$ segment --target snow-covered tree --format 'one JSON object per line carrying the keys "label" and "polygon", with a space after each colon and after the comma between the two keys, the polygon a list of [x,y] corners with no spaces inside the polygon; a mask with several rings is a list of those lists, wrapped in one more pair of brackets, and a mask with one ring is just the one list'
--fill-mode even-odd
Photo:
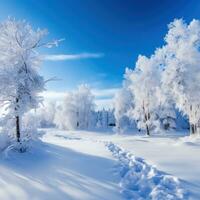
{"label": "snow-covered tree", "polygon": [[114,105],[115,111],[114,109],[114,114],[116,121],[116,131],[121,132],[122,132],[131,127],[131,125],[133,125],[129,116],[129,112],[133,109],[133,97],[130,90],[129,89],[126,84],[125,84],[122,89],[119,90],[116,94],[114,98]]}
{"label": "snow-covered tree", "polygon": [[197,125],[200,119],[200,69],[199,65],[200,61],[200,20],[192,20],[188,25],[181,19],[178,20],[174,20],[169,26],[169,30],[165,38],[166,44],[166,55],[165,53],[166,61],[166,68],[163,73],[162,80],[162,86],[165,90],[166,95],[174,101],[176,106],[183,114],[187,116],[189,120],[191,133],[197,133]]}
{"label": "snow-covered tree", "polygon": [[8,19],[0,24],[0,100],[1,106],[7,106],[7,119],[10,118],[14,119],[15,121],[16,134],[17,142],[21,142],[21,120],[24,114],[31,109],[36,108],[42,99],[38,94],[44,90],[45,81],[38,71],[41,64],[41,60],[40,55],[38,51],[40,47],[46,47],[50,48],[54,45],[57,45],[57,41],[48,43],[42,41],[47,34],[47,30],[41,30],[39,29],[35,30],[26,22],[8,18]]}
{"label": "snow-covered tree", "polygon": [[109,118],[109,114],[108,111],[103,108],[102,112],[101,110],[102,116],[102,127],[104,128],[108,128],[108,125],[109,121],[108,123]]}
{"label": "snow-covered tree", "polygon": [[54,122],[57,126],[58,128],[63,129],[75,129],[77,128],[78,114],[77,106],[75,100],[74,93],[72,92],[68,92],[65,97],[63,101],[58,106],[57,104],[55,118],[54,117]]}
{"label": "snow-covered tree", "polygon": [[81,84],[78,88],[78,90],[74,92],[74,101],[76,106],[77,112],[77,128],[84,129],[86,129],[90,127],[91,114],[95,107],[94,100],[94,96],[91,91],[91,89],[87,86],[89,85]]}
{"label": "snow-covered tree", "polygon": [[149,58],[148,58],[144,56],[139,56],[134,70],[126,70],[126,74],[125,76],[126,78],[129,82],[129,88],[132,93],[134,100],[134,108],[132,109],[131,116],[137,123],[138,128],[141,129],[146,129],[147,136],[148,135],[150,135],[150,130],[155,127],[159,127],[159,122],[157,114],[157,111],[160,105],[160,103],[157,98],[156,93],[159,88],[160,80],[160,66],[158,60],[155,56],[156,55],[153,55]]}
{"label": "snow-covered tree", "polygon": [[103,127],[102,118],[102,113],[99,109],[96,113],[96,120],[97,118],[96,125],[97,128],[102,128]]}
{"label": "snow-covered tree", "polygon": [[159,67],[160,72],[159,75],[159,84],[155,93],[157,100],[158,103],[159,101],[159,106],[157,110],[157,115],[159,119],[160,123],[160,128],[165,130],[174,129],[176,128],[176,112],[175,105],[171,97],[170,99],[166,92],[166,88],[164,86],[163,88],[162,79],[162,75],[165,70],[167,66],[166,60],[167,54],[167,50],[166,46],[161,47],[163,48],[158,48],[154,53],[154,57],[156,60],[156,62]]}
{"label": "snow-covered tree", "polygon": [[95,106],[94,101],[94,97],[92,93],[90,88],[86,85],[85,86],[84,84],[79,86],[77,90],[67,94],[64,100],[60,106],[57,109],[55,120],[55,122],[57,126],[63,129],[87,129],[92,127],[93,121],[92,119]]}
{"label": "snow-covered tree", "polygon": [[[169,30],[165,38],[166,44],[159,48],[148,58],[145,56],[139,56],[134,70],[127,69],[125,75],[125,85],[120,92],[119,96],[116,96],[116,108],[115,113],[117,125],[123,115],[135,120],[139,129],[146,129],[147,134],[149,135],[151,129],[165,128],[164,129],[176,128],[177,116],[176,117],[177,110],[185,115],[189,120],[191,133],[196,133],[200,125],[200,105],[199,101],[200,93],[200,72],[199,68],[200,54],[200,21],[194,20],[187,24],[181,19],[179,20],[174,20],[169,26]],[[125,101],[126,94],[123,93],[129,91],[129,89],[133,97],[133,104],[130,108],[126,108],[127,105]]]}

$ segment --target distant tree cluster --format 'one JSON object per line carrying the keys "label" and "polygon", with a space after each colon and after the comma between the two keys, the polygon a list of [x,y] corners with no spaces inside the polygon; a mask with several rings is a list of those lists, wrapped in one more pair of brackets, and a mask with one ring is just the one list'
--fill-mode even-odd
{"label": "distant tree cluster", "polygon": [[95,97],[92,92],[89,86],[85,84],[80,84],[77,89],[71,92],[66,92],[65,98],[60,102],[48,102],[45,106],[40,108],[37,113],[37,118],[41,127],[51,127],[55,126],[60,129],[69,130],[73,130],[80,129],[78,130],[99,129],[104,129],[115,126],[114,111],[109,109],[107,110],[104,109],[100,110],[96,110]]}

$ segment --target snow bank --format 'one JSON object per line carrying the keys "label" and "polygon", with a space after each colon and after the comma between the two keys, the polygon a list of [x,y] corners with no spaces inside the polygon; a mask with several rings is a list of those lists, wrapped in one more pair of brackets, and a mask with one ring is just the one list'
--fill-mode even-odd
{"label": "snow bank", "polygon": [[165,173],[158,170],[153,166],[148,164],[142,159],[134,156],[130,153],[125,151],[111,142],[106,143],[107,148],[112,152],[113,156],[119,160],[120,164],[119,166],[121,178],[120,186],[122,189],[122,193],[127,199],[138,200],[175,200],[188,199],[188,195],[186,191],[182,187],[180,181],[176,177],[169,175],[165,174]]}

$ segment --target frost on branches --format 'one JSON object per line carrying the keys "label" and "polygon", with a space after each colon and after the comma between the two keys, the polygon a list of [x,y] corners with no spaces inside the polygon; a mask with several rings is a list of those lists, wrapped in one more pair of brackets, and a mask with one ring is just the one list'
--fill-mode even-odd
{"label": "frost on branches", "polygon": [[[38,94],[44,90],[45,82],[43,77],[39,74],[39,70],[41,63],[41,58],[38,50],[43,47],[49,48],[55,45],[57,45],[57,41],[48,43],[43,42],[43,38],[47,35],[47,30],[41,30],[39,29],[35,30],[25,21],[17,21],[17,20],[8,18],[8,19],[0,24],[0,99],[1,107],[6,108],[5,120],[8,125],[11,119],[14,123],[16,140],[19,142],[23,141],[24,139],[21,134],[22,132],[21,127],[23,115],[30,110],[34,108],[37,108],[42,99]],[[12,126],[8,127],[9,135],[13,134]]]}

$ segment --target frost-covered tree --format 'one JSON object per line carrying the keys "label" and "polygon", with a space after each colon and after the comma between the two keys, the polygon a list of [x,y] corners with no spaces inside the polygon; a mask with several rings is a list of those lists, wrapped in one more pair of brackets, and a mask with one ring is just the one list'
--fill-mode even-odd
{"label": "frost-covered tree", "polygon": [[101,110],[102,116],[102,128],[108,128],[109,120],[108,122],[109,118],[109,114],[107,110],[106,111],[104,107],[102,111]]}
{"label": "frost-covered tree", "polygon": [[165,48],[166,50],[165,56],[166,62],[166,68],[163,73],[162,80],[162,86],[165,90],[166,95],[174,101],[176,106],[182,113],[188,117],[190,125],[190,129],[192,134],[197,132],[197,125],[200,119],[200,69],[199,65],[200,61],[200,20],[192,20],[188,25],[181,19],[178,20],[174,20],[169,26],[169,30],[165,38],[166,44]]}
{"label": "frost-covered tree", "polygon": [[156,55],[153,55],[149,58],[148,58],[144,56],[139,56],[134,70],[126,70],[126,74],[125,76],[126,78],[129,82],[129,86],[128,86],[133,96],[134,100],[134,108],[132,109],[131,116],[137,123],[138,128],[141,129],[146,129],[147,136],[148,135],[150,135],[150,131],[153,127],[157,127],[159,122],[157,114],[157,111],[160,105],[160,103],[157,98],[156,93],[159,88],[160,80],[160,66],[158,60],[155,56]]}
{"label": "frost-covered tree", "polygon": [[167,62],[166,64],[167,58],[167,50],[166,46],[161,47],[163,48],[158,48],[154,53],[154,59],[156,59],[157,66],[159,66],[159,84],[156,91],[155,92],[156,97],[159,104],[159,106],[157,110],[157,115],[159,119],[160,123],[160,128],[165,130],[174,129],[176,128],[176,112],[175,105],[172,99],[167,95],[165,86],[164,88],[162,82],[162,75],[165,70],[167,66]]}
{"label": "frost-covered tree", "polygon": [[56,116],[55,117],[55,122],[58,127],[64,129],[87,129],[92,127],[93,121],[92,119],[95,106],[94,101],[94,97],[91,91],[91,90],[88,86],[83,84],[79,86],[77,90],[67,94],[64,100],[61,105],[57,108]]}
{"label": "frost-covered tree", "polygon": [[127,129],[130,128],[133,123],[132,124],[131,120],[129,116],[129,112],[133,109],[133,97],[131,93],[131,92],[127,86],[128,85],[124,85],[122,89],[119,90],[116,94],[114,98],[114,105],[115,111],[114,109],[114,114],[116,121],[116,131],[121,132],[122,132]]}
{"label": "frost-covered tree", "polygon": [[58,128],[63,129],[75,129],[77,128],[78,114],[77,106],[75,102],[74,92],[68,92],[65,97],[63,101],[58,106],[57,104],[55,118],[54,117],[54,122],[57,126]]}
{"label": "frost-covered tree", "polygon": [[42,99],[38,94],[44,90],[45,82],[43,78],[39,73],[39,68],[41,64],[41,58],[39,52],[39,48],[44,47],[50,48],[54,45],[57,45],[57,41],[48,43],[42,41],[47,34],[47,30],[41,30],[39,29],[35,30],[26,22],[8,18],[8,19],[0,24],[0,100],[1,106],[7,106],[7,119],[10,118],[14,119],[15,121],[16,134],[17,142],[21,142],[21,120],[24,114],[31,109],[36,108]]}
{"label": "frost-covered tree", "polygon": [[95,107],[94,100],[94,96],[91,91],[91,90],[88,85],[82,84],[78,87],[78,90],[74,92],[74,101],[76,106],[77,112],[77,128],[83,129],[87,129],[90,127],[90,123],[92,114],[92,110],[93,111]]}
{"label": "frost-covered tree", "polygon": [[[171,128],[176,128],[177,118],[177,113],[181,113],[188,118],[190,126],[190,133],[196,133],[200,127],[200,72],[199,68],[200,58],[200,20],[193,20],[188,24],[181,19],[177,20],[174,20],[169,26],[169,30],[165,38],[166,44],[160,48],[155,50],[154,54],[148,58],[144,56],[139,56],[134,70],[126,70],[125,77],[125,81],[126,85],[122,89],[116,98],[116,108],[115,113],[117,124],[119,124],[121,117],[127,113],[130,118],[134,119],[137,123],[138,128],[145,129],[149,136],[151,129],[160,128],[168,129]],[[126,93],[129,89],[133,97],[133,104],[132,108],[127,108],[126,99]]]}
{"label": "frost-covered tree", "polygon": [[102,128],[103,127],[102,118],[103,120],[102,115],[102,111],[98,110],[96,113],[96,120],[97,118],[96,125],[97,128]]}

